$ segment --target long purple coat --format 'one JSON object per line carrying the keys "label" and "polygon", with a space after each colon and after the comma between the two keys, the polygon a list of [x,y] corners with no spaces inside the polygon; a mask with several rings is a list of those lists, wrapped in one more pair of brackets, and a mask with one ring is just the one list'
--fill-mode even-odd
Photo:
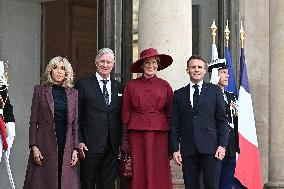
{"label": "long purple coat", "polygon": [[[29,157],[27,169],[24,186],[24,189],[58,189],[58,157],[56,137],[54,123],[54,102],[52,94],[52,89],[50,86],[40,85],[35,85],[31,109],[29,136],[29,146],[36,145],[39,149],[43,157],[43,165],[41,166],[36,165],[34,161],[31,153]],[[62,189],[79,189],[79,184],[76,166],[71,167],[70,164],[73,150],[78,147],[77,117],[78,113],[77,99],[78,99],[77,91],[74,89],[65,89],[68,107],[67,116],[67,125],[66,142],[64,152],[62,169],[61,186]]]}

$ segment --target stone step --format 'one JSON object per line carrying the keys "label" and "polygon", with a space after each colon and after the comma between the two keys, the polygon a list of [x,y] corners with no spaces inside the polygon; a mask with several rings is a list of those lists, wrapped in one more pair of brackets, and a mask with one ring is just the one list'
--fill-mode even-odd
{"label": "stone step", "polygon": [[183,179],[173,179],[173,189],[184,189],[185,188]]}

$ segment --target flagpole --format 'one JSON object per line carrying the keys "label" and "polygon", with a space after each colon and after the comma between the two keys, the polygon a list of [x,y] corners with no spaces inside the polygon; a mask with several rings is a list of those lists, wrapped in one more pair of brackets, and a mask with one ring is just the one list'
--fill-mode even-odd
{"label": "flagpole", "polygon": [[259,151],[255,121],[253,108],[252,97],[250,92],[248,76],[245,60],[244,45],[244,36],[245,34],[241,20],[240,33],[241,50],[240,59],[240,81],[239,100],[238,121],[239,141],[241,153],[239,155],[236,163],[235,176],[241,183],[244,186],[249,189],[263,189],[260,164]]}
{"label": "flagpole", "polygon": [[226,42],[226,47],[229,47],[229,39],[230,31],[228,25],[228,19],[227,22],[225,30],[224,30]]}
{"label": "flagpole", "polygon": [[211,28],[212,32],[212,40],[213,40],[212,44],[215,44],[215,40],[217,27],[215,23],[215,20],[213,20],[213,22],[210,28]]}
{"label": "flagpole", "polygon": [[245,34],[242,24],[242,20],[241,23],[240,34],[241,48],[244,48],[244,34]]}

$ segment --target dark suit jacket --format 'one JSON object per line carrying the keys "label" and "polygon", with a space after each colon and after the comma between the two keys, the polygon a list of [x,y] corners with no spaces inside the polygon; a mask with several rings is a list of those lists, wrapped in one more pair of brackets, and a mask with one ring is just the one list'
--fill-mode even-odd
{"label": "dark suit jacket", "polygon": [[231,101],[236,102],[236,98],[235,98],[234,94],[227,91],[225,91],[225,93],[227,97],[228,103],[225,102],[226,106],[226,112],[228,117],[228,121],[231,123],[233,118],[234,128],[231,128],[229,125],[229,139],[227,148],[226,153],[226,155],[228,155],[231,157],[236,157],[236,152],[239,153],[240,153],[239,141],[238,128],[238,117],[235,115],[231,116],[230,105],[230,103]]}
{"label": "dark suit jacket", "polygon": [[195,154],[197,149],[200,153],[207,154],[215,154],[218,146],[226,147],[228,142],[228,124],[225,109],[223,94],[218,86],[210,84],[204,82],[201,91],[196,112],[194,112],[190,102],[190,84],[174,92],[173,111],[173,115],[170,124],[170,150],[172,153],[179,150],[179,143],[180,145],[180,149],[182,156],[189,156]]}
{"label": "dark suit jacket", "polygon": [[122,87],[119,81],[111,80],[111,101],[109,109],[107,111],[105,104],[102,92],[100,88],[99,84],[95,75],[88,78],[80,80],[76,83],[75,88],[78,89],[79,99],[79,119],[78,123],[79,129],[79,143],[85,143],[88,148],[89,152],[95,153],[99,153],[103,152],[105,146],[108,138],[108,134],[110,134],[110,138],[113,149],[116,154],[121,141],[122,126],[121,123],[122,91]]}
{"label": "dark suit jacket", "polygon": [[[24,186],[23,189],[38,188],[45,189],[58,188],[57,182],[58,180],[57,173],[58,175],[58,157],[56,136],[54,124],[54,102],[52,93],[52,89],[50,86],[40,85],[36,85],[34,88],[31,110],[29,134],[29,145],[30,147],[34,145],[38,147],[43,157],[43,165],[41,166],[36,165],[33,159],[32,152],[31,152],[29,157]],[[66,189],[71,187],[79,189],[79,183],[76,166],[71,167],[70,165],[72,152],[76,148],[78,148],[78,132],[77,128],[78,110],[78,97],[76,89],[65,89],[67,100],[67,104],[68,108],[67,113],[67,124],[66,139],[63,159],[61,183],[62,189]]]}

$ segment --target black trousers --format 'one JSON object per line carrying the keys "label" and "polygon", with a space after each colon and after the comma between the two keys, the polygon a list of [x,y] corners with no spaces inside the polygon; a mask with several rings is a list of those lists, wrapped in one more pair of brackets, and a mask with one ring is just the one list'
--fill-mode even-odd
{"label": "black trousers", "polygon": [[81,161],[80,166],[80,172],[81,188],[84,189],[114,189],[115,187],[116,172],[117,164],[117,156],[113,151],[109,138],[108,137],[108,141],[103,153],[92,153],[86,152],[86,156],[84,160]]}
{"label": "black trousers", "polygon": [[220,165],[220,161],[213,155],[201,154],[197,152],[195,155],[182,157],[182,166],[183,174],[185,185],[185,189],[198,189],[200,188],[200,184],[199,177],[201,169],[202,169],[203,175],[203,180],[204,188],[207,189],[219,189],[219,185]]}
{"label": "black trousers", "polygon": [[220,162],[220,178],[219,183],[220,187],[218,188],[223,189],[232,189],[232,188],[234,185],[234,176],[236,165],[236,157],[225,156],[225,158],[221,161]]}

